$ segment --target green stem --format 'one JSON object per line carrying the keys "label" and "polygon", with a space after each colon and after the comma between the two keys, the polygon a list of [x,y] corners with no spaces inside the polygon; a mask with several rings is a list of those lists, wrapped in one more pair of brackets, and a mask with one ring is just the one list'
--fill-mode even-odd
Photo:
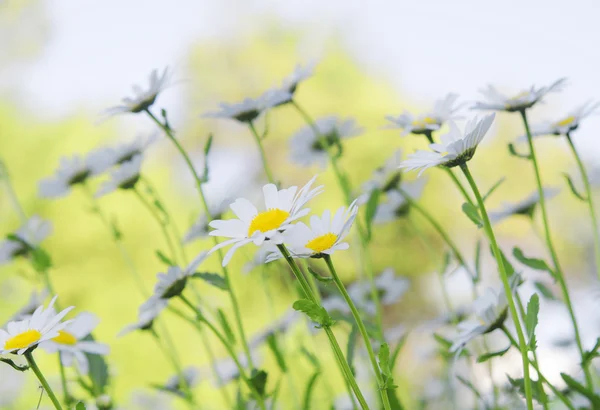
{"label": "green stem", "polygon": [[30,367],[33,371],[40,382],[43,388],[52,402],[56,410],[62,410],[61,404],[52,390],[36,363],[34,359],[31,351],[26,351],[24,355]]}
{"label": "green stem", "polygon": [[27,221],[27,217],[13,188],[7,168],[4,162],[0,158],[0,179],[4,180],[7,193],[15,210],[19,216],[22,224],[23,224]]}
{"label": "green stem", "polygon": [[264,148],[262,141],[262,139],[258,133],[252,121],[249,121],[248,125],[252,134],[254,137],[260,153],[261,159],[265,173],[269,182],[275,184],[275,180],[271,171],[269,167]]}
{"label": "green stem", "polygon": [[[582,361],[585,362],[584,358],[585,354],[582,344],[578,324],[572,305],[566,281],[551,237],[549,221],[548,217],[540,171],[535,152],[532,135],[530,129],[525,110],[520,112],[525,128],[529,146],[531,159],[534,167],[540,206],[542,215],[546,243],[552,259],[555,270],[555,276],[558,282],[573,325],[575,339]],[[589,389],[593,389],[593,382],[589,368],[586,364],[583,369],[585,375],[586,385]]]}
{"label": "green stem", "polygon": [[586,190],[587,202],[589,209],[591,221],[593,226],[593,230],[595,249],[595,255],[597,276],[600,280],[600,236],[597,217],[593,201],[593,197],[586,169],[578,153],[569,133],[567,133],[566,137],[578,166]]}
{"label": "green stem", "polygon": [[[212,219],[212,215],[202,187],[203,182],[197,173],[190,158],[185,150],[175,137],[171,129],[164,124],[153,115],[151,111],[145,110],[148,115],[165,134],[170,141],[174,144],[186,163],[195,180],[202,204],[208,219]],[[249,367],[254,368],[253,360],[250,351],[242,322],[239,304],[232,285],[227,267],[223,266],[221,267],[227,286],[227,290],[234,312],[236,324],[244,350],[247,356]],[[221,261],[223,260],[223,254],[221,249],[218,249],[217,252]],[[216,246],[218,243],[218,239],[213,236],[213,241]]]}
{"label": "green stem", "polygon": [[[334,334],[330,327],[331,326],[323,326],[328,338],[334,354],[343,374],[350,385],[354,393],[363,410],[369,408],[363,395],[346,360]],[[310,286],[302,273],[287,249],[284,245],[277,245],[281,253],[299,282],[306,296],[314,303],[319,306],[321,306],[316,297],[313,293]]]}
{"label": "green stem", "polygon": [[516,309],[512,291],[510,285],[509,280],[501,253],[498,245],[482,198],[478,188],[465,162],[460,167],[468,181],[476,198],[484,224],[484,228],[492,247],[492,250],[500,272],[500,276],[508,303],[509,310],[517,332],[522,359],[524,378],[524,383],[527,406],[528,410],[533,410],[532,392],[531,381],[529,373],[529,364],[527,343],[524,337],[518,313]]}
{"label": "green stem", "polygon": [[[541,382],[546,384],[550,389],[565,405],[568,409],[572,410],[576,410],[575,408],[566,396],[565,396],[546,379],[543,375],[539,369],[537,362],[532,361],[531,364],[538,374],[538,377]],[[507,328],[503,326],[499,329],[501,329],[507,337],[513,346],[518,348],[518,344]]]}
{"label": "green stem", "polygon": [[391,409],[387,391],[384,385],[385,384],[384,379],[376,359],[374,351],[367,331],[359,312],[338,275],[332,262],[330,255],[324,255],[323,259],[324,259],[332,276],[335,283],[351,311],[362,337],[364,342],[376,377],[384,408],[384,409],[389,410]]}
{"label": "green stem", "polygon": [[72,399],[69,393],[67,383],[65,369],[63,364],[62,363],[62,352],[59,352],[58,356],[60,373],[61,381],[61,385],[63,390],[64,398],[64,403],[69,407],[72,401]]}
{"label": "green stem", "polygon": [[154,206],[150,203],[144,197],[138,189],[134,187],[132,190],[136,196],[147,210],[148,210],[159,226],[167,243],[171,256],[171,261],[175,264],[177,264],[178,259],[176,250],[174,244],[168,231],[167,226],[165,222],[157,212]]}
{"label": "green stem", "polygon": [[[248,377],[243,367],[239,361],[235,352],[229,342],[213,324],[197,309],[195,305],[188,300],[183,294],[179,295],[179,296],[186,306],[187,306],[193,311],[196,316],[197,320],[209,327],[213,334],[218,338],[234,361],[236,366],[240,372],[240,376],[251,390],[257,401],[261,409],[266,410],[264,400],[257,390],[252,382]],[[195,328],[200,328],[198,323],[188,318],[187,321],[194,324]],[[186,315],[182,316],[186,319]]]}

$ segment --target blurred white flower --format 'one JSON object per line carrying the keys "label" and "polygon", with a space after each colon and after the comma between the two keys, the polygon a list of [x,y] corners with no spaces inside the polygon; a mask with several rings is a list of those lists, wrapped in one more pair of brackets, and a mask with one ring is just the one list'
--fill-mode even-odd
{"label": "blurred white flower", "polygon": [[258,249],[255,253],[253,258],[243,266],[243,273],[247,274],[256,268],[260,266],[264,266],[270,254],[274,253],[281,254],[275,244],[270,243],[266,243]]}
{"label": "blurred white flower", "polygon": [[[379,298],[381,304],[385,306],[397,303],[410,286],[410,282],[406,278],[395,275],[395,271],[391,268],[387,268],[378,275],[375,279],[375,285]],[[373,315],[376,313],[375,306],[371,297],[371,285],[369,281],[357,281],[348,288],[349,295],[358,307],[369,315]]]}
{"label": "blurred white flower", "polygon": [[396,188],[401,181],[401,172],[399,169],[401,162],[402,154],[402,150],[398,149],[385,163],[385,164],[374,171],[371,178],[362,185],[362,189],[364,193],[368,194],[377,189],[383,192],[387,192]]}
{"label": "blurred white flower", "polygon": [[[200,379],[200,369],[194,366],[190,366],[183,369],[182,374],[186,384],[189,388],[193,388],[199,383]],[[170,377],[167,381],[161,388],[172,393],[182,396],[184,396],[182,389],[180,376],[177,374]]]}
{"label": "blurred white flower", "polygon": [[398,129],[402,129],[401,137],[411,133],[417,135],[429,134],[434,131],[439,130],[443,124],[450,120],[456,120],[462,118],[456,114],[460,108],[460,106],[455,105],[458,95],[453,93],[448,93],[443,99],[435,101],[433,109],[429,112],[416,116],[407,111],[396,117],[392,116],[386,116],[385,118],[392,123],[384,128]]}
{"label": "blurred white flower", "polygon": [[17,409],[16,402],[22,395],[24,386],[26,381],[25,372],[17,372],[8,366],[0,362],[0,380],[3,380],[0,384],[0,408],[7,409]]}
{"label": "blurred white flower", "polygon": [[295,163],[301,166],[308,167],[314,164],[318,164],[321,168],[325,168],[328,161],[328,155],[322,144],[323,141],[328,147],[335,147],[339,150],[341,146],[341,140],[359,135],[363,132],[362,128],[358,127],[354,119],[350,118],[344,119],[334,116],[328,116],[316,120],[314,125],[318,131],[319,135],[316,134],[311,126],[307,125],[302,128],[293,135],[290,139],[290,160]]}
{"label": "blurred white flower", "polygon": [[87,312],[82,312],[75,317],[63,330],[58,330],[58,336],[40,343],[40,348],[51,354],[60,352],[62,364],[67,367],[72,366],[75,361],[80,371],[84,374],[89,373],[89,363],[86,354],[107,355],[110,350],[108,345],[85,339],[96,328],[100,321],[94,314]]}
{"label": "blurred white flower", "polygon": [[[385,195],[385,201],[380,201],[376,209],[373,221],[375,223],[385,223],[393,221],[407,214],[410,207],[403,193],[402,193],[397,190],[390,190]],[[427,178],[421,178],[414,181],[406,182],[402,183],[401,188],[410,199],[414,200],[418,200],[422,194]]]}
{"label": "blurred white flower", "polygon": [[58,336],[60,331],[64,329],[71,321],[61,322],[65,315],[74,308],[72,306],[67,308],[56,314],[53,307],[57,297],[55,295],[46,309],[41,304],[29,318],[19,321],[12,321],[6,324],[6,329],[0,329],[0,354],[14,353],[21,355],[29,349],[45,341]]}
{"label": "blurred white flower", "polygon": [[[201,369],[201,377],[211,377],[216,372],[218,376],[218,379],[213,379],[213,385],[218,388],[226,385],[239,378],[240,375],[239,370],[234,361],[230,356],[225,358],[216,360],[212,369],[206,367]],[[237,358],[242,367],[247,367],[248,363],[247,356],[244,354],[239,354]],[[256,353],[251,351],[252,360],[256,367],[261,360],[261,357]]]}
{"label": "blurred white flower", "polygon": [[[562,119],[553,122],[549,121],[536,125],[532,125],[532,136],[553,135],[565,135],[575,130],[579,127],[582,120],[591,115],[596,113],[597,114],[600,107],[600,102],[595,102],[589,101],[570,112]],[[520,139],[526,139],[526,137],[522,137]]]}
{"label": "blurred white flower", "polygon": [[43,304],[45,299],[49,296],[48,290],[44,288],[40,291],[33,291],[30,296],[28,302],[11,317],[8,321],[18,321],[30,318],[31,316],[38,307]]}
{"label": "blurred white flower", "polygon": [[249,341],[249,346],[251,350],[259,348],[267,339],[270,336],[277,333],[284,333],[291,325],[297,321],[300,316],[296,310],[290,309],[283,316],[266,327],[254,335]]}
{"label": "blurred white flower", "polygon": [[39,181],[39,196],[45,198],[59,198],[69,194],[73,186],[84,183],[91,177],[100,173],[102,166],[95,156],[83,158],[77,154],[70,157],[62,157],[58,168],[53,176]]}
{"label": "blurred white flower", "polygon": [[[289,250],[290,254],[295,258],[305,258],[314,257],[322,255],[332,255],[335,251],[349,249],[349,244],[343,241],[348,234],[358,212],[358,208],[355,200],[348,208],[342,207],[332,216],[329,210],[324,211],[321,217],[314,215],[310,217],[310,228],[301,221],[295,224],[289,229],[284,232],[284,241]],[[267,262],[273,261],[282,257],[281,252],[273,252],[267,258]]]}
{"label": "blurred white flower", "polygon": [[52,231],[52,226],[50,222],[42,219],[41,217],[35,215],[30,218],[15,232],[4,240],[0,242],[0,265],[5,264],[20,256],[27,256],[32,248],[36,248],[49,236]]}
{"label": "blurred white flower", "polygon": [[151,133],[153,134],[146,135],[140,134],[130,141],[112,146],[99,148],[89,153],[88,157],[98,171],[103,172],[112,167],[118,165],[131,161],[135,157],[139,155],[143,155],[148,148],[159,139],[159,133]]}
{"label": "blurred white flower", "polygon": [[[209,237],[209,221],[206,214],[202,213],[198,217],[194,223],[185,234],[182,240],[184,244],[188,244],[198,239]],[[232,199],[228,197],[227,198],[216,200],[208,200],[209,211],[212,217],[219,219],[227,210],[228,206]]]}
{"label": "blurred white flower", "polygon": [[476,102],[472,109],[491,110],[512,112],[524,110],[531,107],[542,100],[547,93],[554,92],[558,92],[562,90],[566,84],[566,78],[561,78],[553,83],[549,86],[537,88],[533,86],[528,90],[524,90],[511,97],[506,96],[502,94],[494,87],[490,85],[485,89],[479,90],[486,101],[480,102]]}
{"label": "blurred white flower", "polygon": [[157,69],[154,69],[149,76],[149,85],[148,89],[144,89],[137,85],[133,86],[133,97],[126,97],[122,99],[122,104],[108,108],[104,113],[110,116],[126,113],[138,113],[148,109],[153,105],[159,93],[163,91],[168,86],[171,74],[167,66],[160,75]]}
{"label": "blurred white flower", "polygon": [[299,84],[303,81],[311,77],[314,73],[316,62],[312,62],[303,66],[299,64],[297,64],[293,72],[282,81],[281,89],[286,92],[290,93],[290,101],[296,91]]}
{"label": "blurred white flower", "polygon": [[454,122],[449,122],[450,128],[449,132],[441,137],[441,143],[430,144],[430,148],[435,152],[420,150],[413,154],[409,155],[407,160],[403,161],[399,167],[410,170],[420,169],[419,177],[425,169],[437,166],[443,166],[449,168],[463,164],[470,160],[475,153],[477,147],[484,137],[494,121],[495,114],[490,114],[480,119],[474,118],[466,124],[463,134]]}
{"label": "blurred white flower", "polygon": [[[523,215],[532,217],[536,207],[540,199],[538,191],[537,190],[533,192],[526,198],[515,203],[504,203],[502,209],[495,211],[490,211],[489,216],[491,223],[497,223],[513,215]],[[548,200],[557,196],[560,191],[558,188],[553,188],[547,187],[543,189],[545,199]]]}
{"label": "blurred white flower", "polygon": [[204,113],[201,117],[210,118],[225,118],[234,119],[240,122],[252,122],[261,115],[264,111],[291,100],[291,94],[283,90],[269,90],[261,95],[257,98],[247,98],[238,103],[220,103],[220,107],[218,111]]}
{"label": "blurred white flower", "polygon": [[283,238],[282,232],[290,227],[292,222],[306,215],[310,211],[305,206],[312,198],[322,192],[322,186],[310,189],[316,178],[316,175],[300,190],[295,186],[285,189],[278,190],[274,184],[268,184],[263,187],[263,192],[265,204],[265,211],[260,212],[249,200],[242,198],[238,199],[229,206],[239,219],[215,220],[208,224],[216,230],[210,232],[210,236],[221,236],[231,238],[212,248],[211,253],[220,248],[233,244],[232,248],[228,251],[223,260],[223,266],[227,265],[236,250],[240,247],[251,242],[260,247],[266,241],[277,244],[282,243]]}
{"label": "blurred white flower", "polygon": [[195,273],[200,264],[207,258],[207,252],[201,252],[184,270],[177,266],[169,266],[167,273],[157,273],[157,282],[155,286],[152,298],[168,299],[180,295],[185,288],[188,278]]}
{"label": "blurred white flower", "polygon": [[96,199],[120,189],[124,190],[133,189],[139,180],[140,178],[141,166],[143,158],[142,155],[138,154],[131,159],[125,162],[123,162],[116,168],[110,172],[110,179],[102,183],[95,195]]}
{"label": "blurred white flower", "polygon": [[138,410],[169,410],[173,408],[170,398],[165,394],[154,394],[152,395],[145,391],[135,391],[131,394],[131,398],[130,400],[131,404],[127,406],[127,410],[131,410],[132,408]]}
{"label": "blurred white flower", "polygon": [[166,307],[168,303],[168,300],[153,296],[152,296],[139,307],[138,312],[138,319],[136,323],[128,325],[119,332],[118,336],[121,337],[136,330],[150,330],[154,321],[158,316]]}

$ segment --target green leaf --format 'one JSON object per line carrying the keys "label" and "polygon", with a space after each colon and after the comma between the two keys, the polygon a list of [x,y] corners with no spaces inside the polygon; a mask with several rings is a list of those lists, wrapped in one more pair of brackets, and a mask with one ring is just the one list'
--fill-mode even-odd
{"label": "green leaf", "polygon": [[503,177],[495,183],[488,191],[483,197],[482,200],[485,202],[488,198],[506,179],[506,177]]}
{"label": "green leaf", "polygon": [[550,300],[557,300],[552,291],[543,283],[538,281],[534,281],[534,285],[537,290],[541,295]]}
{"label": "green leaf", "polygon": [[[107,363],[102,355],[90,354],[85,353],[89,363],[89,376],[92,383],[92,388],[96,397],[105,393],[109,382],[109,375]],[[94,339],[90,333],[84,340],[93,341]]]}
{"label": "green leaf", "polygon": [[365,223],[367,231],[367,237],[370,241],[372,234],[372,224],[377,208],[379,201],[380,193],[381,193],[379,189],[375,189],[371,191],[370,195],[366,204],[365,217]]}
{"label": "green leaf", "polygon": [[481,218],[479,214],[478,208],[472,204],[468,203],[463,203],[462,208],[463,213],[479,228],[483,227],[483,223]]}
{"label": "green leaf", "polygon": [[522,154],[517,152],[515,147],[513,143],[509,143],[508,146],[509,153],[513,156],[524,159],[532,159],[532,158],[531,154]]}
{"label": "green leaf", "polygon": [[499,351],[487,353],[479,356],[477,359],[477,363],[482,363],[487,361],[494,357],[500,357],[502,356],[510,350],[511,346],[510,344],[508,347]]}
{"label": "green leaf", "polygon": [[319,327],[329,326],[333,325],[334,322],[327,312],[324,308],[307,299],[301,299],[294,302],[293,307],[295,310],[304,312],[310,319],[319,324]]}
{"label": "green leaf", "polygon": [[[538,403],[543,404],[547,403],[547,397],[544,392],[541,384],[539,380],[531,380],[532,396]],[[512,386],[517,389],[518,392],[525,398],[525,386],[523,378],[512,379],[511,377],[507,375],[509,381]]]}
{"label": "green leaf", "polygon": [[210,284],[222,290],[228,291],[229,287],[224,277],[220,276],[219,274],[206,272],[196,272],[191,277],[201,279]]}
{"label": "green leaf", "polygon": [[37,272],[42,273],[48,270],[52,266],[52,262],[50,257],[48,253],[41,248],[31,248],[30,254],[31,256],[31,262],[33,267]]}
{"label": "green leaf", "polygon": [[468,380],[462,376],[461,376],[457,374],[456,377],[459,381],[461,383],[468,389],[478,398],[480,402],[484,402],[483,398],[480,393],[474,385]]}
{"label": "green leaf", "polygon": [[82,402],[78,402],[75,407],[75,410],[86,410],[86,407],[84,403]]}
{"label": "green leaf", "polygon": [[527,305],[527,309],[526,313],[525,324],[529,342],[529,349],[534,351],[536,346],[535,335],[535,329],[538,323],[539,303],[539,296],[535,292],[531,297]]}
{"label": "green leaf", "polygon": [[320,371],[316,371],[311,377],[308,382],[306,386],[305,395],[304,393],[303,409],[306,410],[310,410],[312,409],[311,404],[311,398],[314,387],[319,376],[321,374]]}
{"label": "green leaf", "polygon": [[[510,278],[511,277],[515,274],[515,270],[513,266],[510,262],[506,257],[504,253],[501,249],[499,249],[500,253],[501,260],[502,260],[508,277]],[[493,249],[492,249],[490,245],[490,252],[494,255]]]}
{"label": "green leaf", "polygon": [[451,252],[447,251],[444,253],[444,257],[440,271],[442,274],[446,272],[450,264],[451,260]]}
{"label": "green leaf", "polygon": [[319,360],[315,355],[310,352],[303,346],[302,346],[300,350],[301,352],[307,359],[316,369],[320,369],[321,365]]}
{"label": "green leaf", "polygon": [[266,340],[268,346],[275,357],[278,365],[282,372],[286,373],[288,369],[284,357],[279,348],[277,339],[276,335],[272,333],[268,336]]}
{"label": "green leaf", "polygon": [[176,266],[176,264],[169,258],[165,255],[159,250],[156,250],[155,253],[159,260],[163,263],[168,266]]}
{"label": "green leaf", "polygon": [[392,374],[390,363],[390,352],[388,343],[383,343],[380,348],[378,356],[379,359],[379,363],[382,373],[387,376],[391,376]]}
{"label": "green leaf", "polygon": [[346,355],[348,364],[353,374],[355,374],[355,370],[353,365],[354,361],[354,357],[357,339],[358,337],[358,328],[353,322],[352,329],[350,333],[348,338],[347,351]]}
{"label": "green leaf", "polygon": [[478,240],[476,245],[475,254],[475,278],[473,278],[474,284],[478,283],[481,277],[481,240]]}
{"label": "green leaf", "polygon": [[598,353],[598,349],[600,349],[600,338],[598,338],[594,346],[591,350],[587,351],[585,351],[582,357],[582,365],[581,363],[582,368],[583,368],[587,367],[592,360],[597,357],[600,357],[600,354]]}
{"label": "green leaf", "polygon": [[516,259],[524,265],[536,270],[546,271],[550,273],[554,279],[555,275],[551,268],[550,268],[546,262],[540,259],[530,258],[524,255],[523,251],[517,247],[513,247],[513,254]]}
{"label": "green leaf", "polygon": [[20,366],[15,363],[10,359],[0,357],[0,362],[2,362],[10,366],[15,370],[22,372],[26,371],[30,368],[29,367],[28,365]]}
{"label": "green leaf", "polygon": [[201,181],[205,183],[208,182],[209,178],[208,155],[209,155],[212,144],[213,139],[213,135],[211,134],[210,134],[204,148],[204,167],[203,174],[201,180]]}
{"label": "green leaf", "polygon": [[405,333],[398,342],[392,353],[390,361],[391,365],[391,371],[393,372],[397,362],[397,359],[401,351],[404,346],[407,339],[408,333]]}
{"label": "green leaf", "polygon": [[257,392],[261,397],[265,397],[267,379],[269,374],[263,370],[253,369],[250,379],[250,382]]}
{"label": "green leaf", "polygon": [[217,311],[217,316],[220,323],[224,331],[227,338],[231,344],[235,344],[236,342],[236,338],[234,333],[229,323],[227,318],[222,309],[219,308]]}
{"label": "green leaf", "polygon": [[562,173],[565,178],[570,189],[574,196],[582,201],[587,201],[587,196],[580,193],[579,193],[574,184],[574,183],[571,178],[567,173]]}
{"label": "green leaf", "polygon": [[326,283],[333,281],[333,277],[324,277],[322,276],[318,273],[311,267],[308,265],[306,265],[306,267],[310,274],[316,279],[321,282]]}
{"label": "green leaf", "polygon": [[590,400],[593,409],[600,408],[600,397],[580,383],[567,374],[565,373],[561,373],[561,376],[569,388],[570,389],[577,392],[581,394]]}

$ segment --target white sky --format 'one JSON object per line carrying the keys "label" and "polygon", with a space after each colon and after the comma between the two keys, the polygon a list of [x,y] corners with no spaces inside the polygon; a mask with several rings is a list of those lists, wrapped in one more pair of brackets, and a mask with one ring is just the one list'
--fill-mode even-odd
{"label": "white sky", "polygon": [[[134,82],[143,82],[152,68],[182,64],[191,45],[199,39],[239,36],[273,18],[281,20],[284,25],[302,28],[307,40],[337,36],[360,64],[376,75],[384,76],[402,93],[416,102],[426,104],[449,91],[458,91],[465,100],[475,99],[477,89],[491,82],[511,92],[532,84],[544,85],[562,76],[568,76],[571,85],[567,91],[551,101],[553,112],[562,113],[591,98],[600,98],[599,54],[598,41],[600,37],[600,2],[591,0],[573,0],[569,2],[546,0],[519,1],[443,0],[398,1],[318,0],[233,0],[210,1],[174,0],[168,2],[151,0],[87,0],[67,1],[51,0],[40,3],[49,19],[48,45],[37,59],[9,72],[10,76],[0,80],[0,86],[9,87],[21,103],[45,116],[59,118],[85,108],[95,113],[123,96]],[[593,130],[600,122],[593,118],[589,125],[579,132],[578,141],[589,148],[598,146]],[[320,54],[319,41],[306,41],[301,61]],[[175,104],[180,96],[173,90],[165,102],[167,106]]]}

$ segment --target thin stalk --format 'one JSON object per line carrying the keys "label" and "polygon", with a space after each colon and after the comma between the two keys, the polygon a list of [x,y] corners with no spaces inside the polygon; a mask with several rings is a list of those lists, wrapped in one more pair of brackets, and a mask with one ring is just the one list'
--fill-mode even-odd
{"label": "thin stalk", "polygon": [[[375,281],[372,261],[368,249],[368,242],[365,228],[362,225],[361,221],[357,218],[355,222],[360,240],[361,250],[360,254],[364,269],[370,284],[371,297],[376,307],[376,322],[378,330],[378,339],[383,341],[383,310]],[[313,119],[296,101],[292,100],[291,103],[311,129],[319,141],[322,148],[327,154],[336,178],[344,196],[345,201],[348,206],[352,203],[352,194],[347,177],[339,166],[337,156],[331,150],[325,138],[321,133]]]}
{"label": "thin stalk", "polygon": [[566,133],[566,137],[578,166],[585,188],[587,198],[586,199],[589,209],[591,221],[593,226],[593,230],[595,250],[595,256],[597,276],[600,280],[600,236],[597,217],[593,201],[593,197],[586,169],[580,157],[572,140],[570,133]]}
{"label": "thin stalk", "polygon": [[415,201],[402,189],[398,187],[398,190],[404,197],[408,204],[420,213],[434,228],[450,248],[455,257],[458,261],[467,271],[471,277],[475,277],[475,274],[473,273],[456,245],[452,240],[447,232],[443,228],[440,223],[435,220],[432,215],[419,204]]}
{"label": "thin stalk", "polygon": [[169,233],[165,222],[157,212],[153,205],[145,198],[138,189],[134,187],[135,188],[131,189],[139,200],[148,211],[158,224],[161,230],[166,241],[171,255],[171,259],[176,265],[178,260],[176,249]]}
{"label": "thin stalk", "polygon": [[27,221],[27,217],[13,188],[8,170],[4,162],[0,158],[0,179],[4,180],[5,184],[6,191],[11,202],[22,223],[24,223]]}
{"label": "thin stalk", "polygon": [[268,164],[262,140],[255,127],[254,123],[251,120],[248,125],[253,136],[259,149],[262,164],[266,175],[269,182],[275,184],[275,180]]}
{"label": "thin stalk", "polygon": [[[148,115],[165,134],[170,141],[175,145],[186,163],[195,180],[202,204],[208,219],[212,219],[212,215],[202,187],[203,182],[197,173],[190,158],[185,150],[175,137],[171,129],[161,122],[149,109],[145,110]],[[221,267],[227,285],[227,289],[234,312],[236,324],[244,350],[247,356],[250,368],[254,368],[253,360],[251,355],[243,325],[238,301],[233,289],[228,270],[225,266]],[[223,254],[221,249],[218,249],[217,252],[221,261],[223,260]],[[216,246],[219,243],[217,238],[213,236],[213,241]]]}
{"label": "thin stalk", "polygon": [[508,277],[502,256],[498,245],[482,198],[478,188],[465,162],[460,167],[468,181],[476,198],[484,224],[484,228],[492,247],[493,254],[497,262],[501,280],[503,284],[505,293],[508,303],[509,310],[516,329],[519,342],[519,348],[521,353],[522,359],[524,378],[524,383],[527,406],[528,410],[533,410],[532,392],[531,381],[529,373],[529,364],[527,344],[524,337],[518,313],[516,309],[514,300]]}
{"label": "thin stalk", "polygon": [[[243,367],[240,363],[234,350],[229,342],[211,322],[197,309],[195,305],[188,300],[182,293],[179,297],[183,302],[187,306],[193,311],[196,316],[197,320],[209,327],[213,334],[216,336],[226,349],[234,361],[240,372],[240,376],[251,390],[262,410],[267,410],[263,398],[256,389],[251,381],[248,377]],[[194,326],[199,329],[199,324],[191,319],[188,318],[188,322],[196,324]],[[184,314],[182,317],[186,318]]]}
{"label": "thin stalk", "polygon": [[[343,354],[335,336],[330,326],[323,326],[329,340],[331,347],[342,372],[347,380],[360,404],[363,409],[369,409],[365,399]],[[285,246],[286,245],[278,245],[278,248],[299,282],[306,296],[314,303],[319,306],[321,306],[317,299],[313,293],[310,286],[296,263]]]}
{"label": "thin stalk", "polygon": [[[572,410],[576,410],[575,408],[568,398],[565,396],[546,379],[540,371],[537,363],[532,360],[531,364],[538,374],[538,377],[541,382],[546,384],[550,389],[565,405],[568,409]],[[510,342],[513,346],[518,348],[519,345],[507,328],[504,326],[500,327],[500,328],[508,338]]]}
{"label": "thin stalk", "polygon": [[[539,203],[542,215],[546,243],[552,259],[556,278],[558,282],[573,325],[574,333],[576,344],[583,362],[585,354],[582,344],[578,324],[573,308],[563,270],[560,265],[559,259],[552,240],[547,210],[545,200],[540,171],[535,152],[533,140],[525,110],[520,111],[527,135],[531,159],[534,168],[539,199]],[[588,365],[582,366],[585,376],[586,386],[592,390],[593,382]]]}
{"label": "thin stalk", "polygon": [[378,365],[372,345],[367,331],[359,312],[338,275],[332,262],[330,255],[324,255],[323,259],[324,259],[332,276],[335,283],[351,311],[362,337],[364,342],[377,380],[378,386],[381,396],[384,409],[390,410],[391,408],[387,391],[384,387],[384,378]]}
{"label": "thin stalk", "polygon": [[40,382],[43,388],[52,402],[56,410],[62,410],[61,404],[52,390],[50,386],[37,365],[34,359],[31,351],[26,351],[24,355],[30,367],[33,371]]}
{"label": "thin stalk", "polygon": [[64,365],[62,363],[62,352],[59,352],[58,357],[60,373],[61,381],[61,385],[63,390],[64,398],[64,403],[68,406],[70,406],[72,399],[69,393],[67,383]]}

